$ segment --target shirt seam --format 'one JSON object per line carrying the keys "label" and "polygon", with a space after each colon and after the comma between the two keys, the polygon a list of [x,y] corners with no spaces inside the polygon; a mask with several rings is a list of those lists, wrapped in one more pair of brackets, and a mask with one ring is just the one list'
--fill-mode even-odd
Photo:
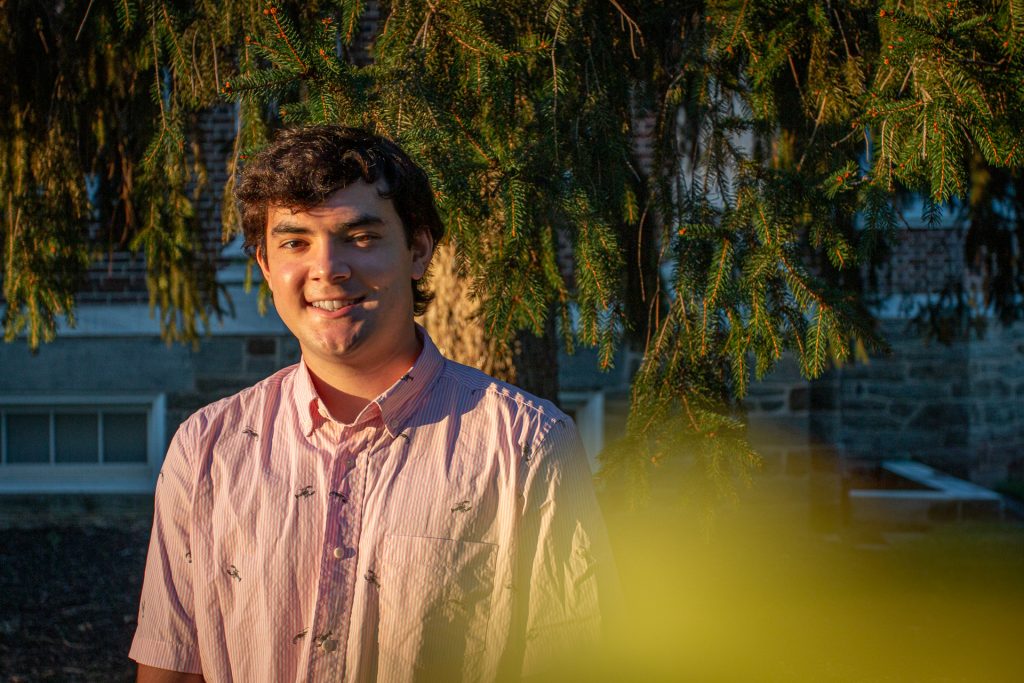
{"label": "shirt seam", "polygon": [[[440,355],[441,365],[427,384],[419,388],[416,395],[408,396],[401,406],[395,411],[397,420],[395,420],[396,432],[391,438],[398,438],[398,433],[402,432],[407,424],[417,413],[423,409],[423,405],[430,402],[419,400],[432,390],[446,373],[448,365],[448,359]],[[386,430],[388,423],[384,410],[382,408],[380,416]]]}
{"label": "shirt seam", "polygon": [[[485,386],[473,387],[474,382],[457,372],[459,365],[444,357],[444,366],[438,374],[438,379],[443,376],[448,377],[467,390],[481,390],[502,400],[515,402],[522,409],[527,409],[540,418],[539,429],[545,436],[558,422],[565,422],[571,418],[549,401],[538,397],[532,397],[543,403],[538,404],[528,400],[526,393],[514,386],[481,373],[481,376],[486,377],[492,381]],[[515,389],[515,392],[503,393],[500,388]],[[480,371],[469,368],[475,373]]]}

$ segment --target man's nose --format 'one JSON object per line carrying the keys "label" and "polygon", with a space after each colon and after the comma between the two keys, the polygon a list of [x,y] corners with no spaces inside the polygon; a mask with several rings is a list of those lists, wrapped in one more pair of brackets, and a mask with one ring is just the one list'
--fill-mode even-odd
{"label": "man's nose", "polygon": [[348,263],[343,245],[334,240],[326,240],[320,244],[314,256],[315,261],[311,269],[313,278],[329,281],[340,281],[347,280],[352,273]]}

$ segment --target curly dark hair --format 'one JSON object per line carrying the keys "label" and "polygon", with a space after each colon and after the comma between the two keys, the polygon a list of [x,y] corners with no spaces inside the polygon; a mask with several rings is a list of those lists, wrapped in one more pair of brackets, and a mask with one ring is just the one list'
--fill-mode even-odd
{"label": "curly dark hair", "polygon": [[[380,190],[381,197],[391,199],[405,231],[407,243],[411,248],[414,235],[419,231],[428,231],[436,245],[444,235],[444,227],[437,210],[427,176],[394,142],[363,130],[335,125],[317,125],[281,130],[273,142],[247,162],[235,194],[240,210],[244,235],[244,249],[250,257],[265,254],[268,207],[283,207],[302,210],[320,205],[334,192],[360,180],[385,187]],[[433,298],[422,279],[412,281],[415,315],[421,315]]]}

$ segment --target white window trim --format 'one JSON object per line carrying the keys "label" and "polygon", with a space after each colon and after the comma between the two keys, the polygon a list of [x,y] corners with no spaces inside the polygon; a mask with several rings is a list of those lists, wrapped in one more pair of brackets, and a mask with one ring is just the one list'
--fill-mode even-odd
{"label": "white window trim", "polygon": [[604,446],[604,393],[600,391],[560,391],[559,396],[559,401],[564,408],[571,409],[575,412],[575,422],[586,452],[591,471],[596,473],[600,466],[598,457]]}
{"label": "white window trim", "polygon": [[[145,463],[61,463],[1,464],[0,469],[0,494],[94,493],[127,494],[152,492],[166,449],[165,429],[166,421],[166,394],[82,394],[60,395],[0,395],[0,405],[24,407],[57,408],[64,406],[119,406],[145,408],[147,415],[147,458]],[[0,443],[7,444],[6,419],[0,422]]]}

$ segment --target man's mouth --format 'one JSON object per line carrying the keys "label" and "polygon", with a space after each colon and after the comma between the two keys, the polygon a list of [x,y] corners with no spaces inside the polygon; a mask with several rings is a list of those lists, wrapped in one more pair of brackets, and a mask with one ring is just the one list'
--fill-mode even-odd
{"label": "man's mouth", "polygon": [[354,305],[363,301],[366,297],[359,297],[355,298],[334,299],[311,301],[310,305],[316,308],[330,312],[336,311],[346,307]]}

